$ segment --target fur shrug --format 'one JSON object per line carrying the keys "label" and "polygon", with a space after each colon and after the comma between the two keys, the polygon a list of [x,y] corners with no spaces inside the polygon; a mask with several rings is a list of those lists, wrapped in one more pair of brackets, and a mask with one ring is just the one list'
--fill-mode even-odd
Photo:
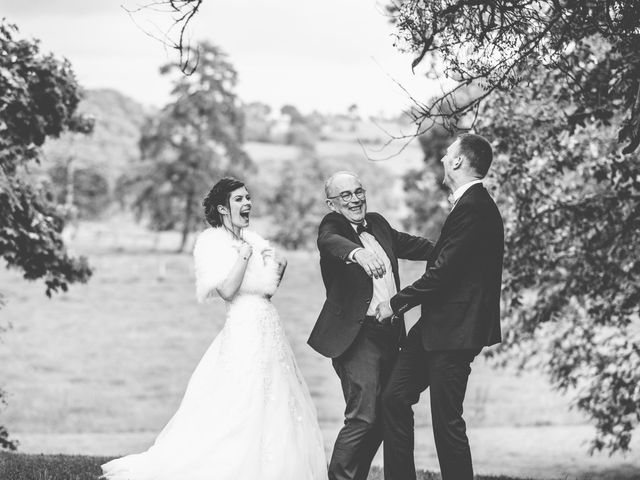
{"label": "fur shrug", "polygon": [[[216,290],[227,277],[238,258],[241,242],[223,227],[211,227],[200,233],[196,240],[193,251],[195,267],[196,285],[196,295],[199,302],[209,301],[218,294]],[[239,288],[238,294],[274,295],[279,281],[277,264],[274,259],[274,249],[269,242],[256,233],[245,229],[242,238],[252,246],[253,251],[248,263],[243,280]]]}

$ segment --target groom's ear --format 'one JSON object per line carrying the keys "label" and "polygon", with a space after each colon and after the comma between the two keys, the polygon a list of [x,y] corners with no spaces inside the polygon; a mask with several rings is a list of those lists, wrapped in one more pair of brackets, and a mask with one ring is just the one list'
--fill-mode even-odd
{"label": "groom's ear", "polygon": [[454,159],[454,160],[452,164],[452,168],[455,170],[460,168],[461,167],[464,160],[464,158],[461,154]]}

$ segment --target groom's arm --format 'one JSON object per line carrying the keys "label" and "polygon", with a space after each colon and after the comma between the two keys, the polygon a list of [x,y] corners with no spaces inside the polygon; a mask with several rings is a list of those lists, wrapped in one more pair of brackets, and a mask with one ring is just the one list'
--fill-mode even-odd
{"label": "groom's arm", "polygon": [[444,286],[449,285],[455,274],[463,263],[467,261],[474,251],[474,247],[484,235],[484,222],[476,210],[470,205],[459,205],[452,213],[448,221],[448,232],[446,238],[442,238],[442,247],[437,257],[432,265],[428,265],[424,275],[412,284],[403,289],[390,299],[390,306],[395,314],[402,314],[431,297],[441,294]]}

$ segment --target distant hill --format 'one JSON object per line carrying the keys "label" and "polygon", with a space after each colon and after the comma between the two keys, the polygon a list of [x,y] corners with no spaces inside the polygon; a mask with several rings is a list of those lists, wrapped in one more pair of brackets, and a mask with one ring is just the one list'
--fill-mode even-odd
{"label": "distant hill", "polygon": [[95,118],[95,128],[91,135],[67,134],[58,139],[49,141],[44,145],[45,160],[43,168],[72,156],[75,165],[79,167],[90,166],[97,168],[112,184],[138,156],[138,143],[141,130],[146,118],[152,111],[144,108],[141,104],[117,91],[109,89],[86,90],[78,109],[80,113],[91,115]]}

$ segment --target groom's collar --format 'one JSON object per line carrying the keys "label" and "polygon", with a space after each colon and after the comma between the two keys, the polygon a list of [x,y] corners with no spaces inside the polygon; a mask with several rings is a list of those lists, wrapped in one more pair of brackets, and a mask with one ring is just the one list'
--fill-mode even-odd
{"label": "groom's collar", "polygon": [[452,195],[452,199],[454,204],[458,201],[467,190],[474,185],[479,184],[481,184],[483,180],[481,179],[477,179],[479,180],[474,180],[466,183],[462,185],[455,190]]}

